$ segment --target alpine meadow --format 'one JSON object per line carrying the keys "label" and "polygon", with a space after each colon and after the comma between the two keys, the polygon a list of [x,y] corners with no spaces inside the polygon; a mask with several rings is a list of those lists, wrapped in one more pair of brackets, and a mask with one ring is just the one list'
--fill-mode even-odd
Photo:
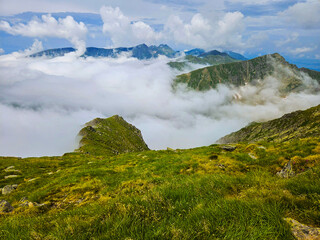
{"label": "alpine meadow", "polygon": [[271,239],[320,240],[320,0],[239,0],[187,0],[132,0],[53,1],[45,0],[0,0],[0,239],[51,240],[74,239],[78,240],[119,239],[127,240],[164,239]]}

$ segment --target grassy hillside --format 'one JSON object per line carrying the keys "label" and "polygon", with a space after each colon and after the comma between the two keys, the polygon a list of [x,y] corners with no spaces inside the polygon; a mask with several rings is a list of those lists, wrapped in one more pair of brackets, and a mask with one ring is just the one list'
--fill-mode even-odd
{"label": "grassy hillside", "polygon": [[298,111],[284,115],[281,118],[262,123],[252,123],[248,126],[236,132],[230,134],[218,140],[217,142],[225,144],[226,143],[249,142],[266,141],[276,141],[274,142],[287,141],[298,138],[315,137],[320,136],[320,105],[303,111]]}
{"label": "grassy hillside", "polygon": [[177,76],[174,84],[185,83],[191,88],[201,91],[208,90],[215,87],[220,83],[237,86],[242,86],[249,83],[256,84],[255,80],[263,79],[267,76],[273,75],[282,80],[281,81],[280,91],[285,92],[298,91],[304,89],[304,83],[305,73],[310,74],[310,76],[320,83],[320,72],[318,72],[306,69],[299,69],[294,65],[287,63],[283,57],[276,53],[271,55],[266,55],[249,60],[207,67],[193,71],[189,73]]}
{"label": "grassy hillside", "polygon": [[[283,142],[264,141],[254,144],[241,143],[232,145],[214,145],[185,150],[173,149],[157,151],[148,150],[118,154],[103,150],[107,145],[99,144],[99,134],[114,133],[113,128],[117,129],[125,139],[138,130],[132,126],[131,132],[127,129],[128,123],[123,123],[125,129],[119,130],[123,119],[113,117],[106,120],[98,119],[88,123],[82,131],[84,136],[89,136],[81,148],[88,147],[82,151],[70,153],[57,157],[26,158],[0,157],[0,186],[16,186],[10,192],[0,196],[0,239],[174,239],[294,239],[290,225],[284,218],[294,219],[309,226],[320,227],[320,143],[319,135],[309,135]],[[286,166],[291,161],[295,176],[291,178],[278,178],[277,173]],[[3,212],[5,204],[1,200],[7,201],[14,209]],[[317,112],[312,109],[303,117],[308,118]],[[313,118],[305,126],[312,126]],[[119,133],[112,136],[119,140]],[[95,131],[86,129],[91,126]],[[125,140],[124,145],[129,146]]]}
{"label": "grassy hillside", "polygon": [[[61,157],[50,157],[19,159],[15,158],[0,158],[1,185],[18,184],[18,188],[10,194],[0,197],[11,203],[15,209],[12,213],[0,214],[0,236],[4,239],[186,239],[228,239],[293,239],[288,226],[282,217],[291,217],[309,225],[320,226],[320,210],[317,206],[320,200],[320,187],[318,179],[320,178],[320,148],[319,139],[307,139],[290,143],[249,145],[239,144],[234,152],[225,151],[218,145],[187,150],[165,151],[150,151],[122,154],[113,157],[86,155],[78,153],[67,154]],[[275,174],[288,162],[291,157],[300,161],[295,170],[302,174],[290,179],[280,179]],[[18,177],[3,179],[8,173],[3,170],[12,165],[15,170],[19,170]],[[26,198],[31,204],[23,206],[22,198]],[[312,170],[304,171],[311,166]]]}

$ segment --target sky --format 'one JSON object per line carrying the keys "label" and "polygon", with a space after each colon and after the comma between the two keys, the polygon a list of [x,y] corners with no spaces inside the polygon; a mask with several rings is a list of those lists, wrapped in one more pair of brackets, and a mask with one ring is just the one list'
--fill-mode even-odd
{"label": "sky", "polygon": [[59,0],[55,1],[47,0],[0,0],[0,54],[7,54],[16,51],[21,51],[31,46],[35,40],[41,41],[43,49],[72,46],[81,50],[87,46],[106,47],[132,46],[143,43],[156,45],[166,43],[176,50],[183,50],[195,48],[203,48],[207,50],[229,50],[241,53],[250,58],[270,53],[278,52],[291,62],[295,64],[313,69],[320,70],[320,0],[263,0],[259,1],[247,0],[163,0],[134,0],[130,1],[118,0],[93,0],[89,1],[77,0]]}

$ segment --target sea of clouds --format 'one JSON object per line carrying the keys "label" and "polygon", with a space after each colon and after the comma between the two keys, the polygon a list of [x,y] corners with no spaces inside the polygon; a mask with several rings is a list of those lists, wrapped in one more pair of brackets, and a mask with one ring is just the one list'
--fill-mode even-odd
{"label": "sea of clouds", "polygon": [[[162,57],[146,61],[142,61],[126,56],[122,56],[116,59],[112,58],[82,58],[74,54],[68,54],[63,57],[49,58],[33,58],[25,57],[26,52],[0,56],[0,156],[18,156],[25,157],[30,156],[61,155],[74,150],[78,144],[76,136],[85,123],[97,117],[108,117],[117,114],[140,129],[146,142],[151,149],[180,148],[188,148],[212,144],[221,137],[244,126],[253,121],[262,121],[279,117],[286,113],[296,110],[305,109],[318,104],[320,100],[320,95],[305,92],[293,93],[285,97],[281,96],[277,88],[277,76],[266,78],[262,87],[256,87],[249,85],[238,88],[233,88],[221,85],[217,89],[204,92],[187,90],[185,86],[180,86],[174,91],[171,86],[177,72],[167,65],[169,59]],[[316,84],[309,77],[305,84]]]}

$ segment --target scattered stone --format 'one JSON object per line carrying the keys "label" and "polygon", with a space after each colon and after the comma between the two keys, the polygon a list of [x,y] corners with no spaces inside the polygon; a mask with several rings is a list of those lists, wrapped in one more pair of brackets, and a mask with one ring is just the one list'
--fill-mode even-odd
{"label": "scattered stone", "polygon": [[52,173],[54,172],[50,172],[46,174],[51,175],[54,174]]}
{"label": "scattered stone", "polygon": [[48,204],[43,203],[39,203],[35,202],[32,204],[37,207],[39,207],[47,205]]}
{"label": "scattered stone", "polygon": [[6,179],[11,178],[15,178],[20,176],[18,175],[10,175],[3,177]]}
{"label": "scattered stone", "polygon": [[248,153],[249,157],[253,159],[257,159],[257,158],[254,154],[250,153]]}
{"label": "scattered stone", "polygon": [[21,198],[19,202],[19,206],[24,207],[25,207],[29,206],[29,202],[30,203],[28,199],[26,197],[22,197],[24,198]]}
{"label": "scattered stone", "polygon": [[218,166],[218,167],[223,169],[226,168],[225,165],[221,164],[217,164],[214,166]]}
{"label": "scattered stone", "polygon": [[2,194],[5,195],[10,193],[15,190],[18,186],[17,184],[12,184],[14,185],[6,185],[6,186],[2,188]]}
{"label": "scattered stone", "polygon": [[221,146],[221,147],[223,150],[231,152],[235,150],[236,148],[236,146],[224,145],[226,146]]}
{"label": "scattered stone", "polygon": [[292,168],[292,161],[290,160],[281,171],[277,172],[277,176],[279,176],[281,178],[289,178],[295,176],[295,174]]}
{"label": "scattered stone", "polygon": [[210,161],[211,160],[215,160],[218,159],[218,155],[212,154],[214,155],[209,156]]}
{"label": "scattered stone", "polygon": [[12,207],[10,203],[9,203],[5,200],[1,200],[0,203],[0,213],[5,213],[12,212],[14,208]]}
{"label": "scattered stone", "polygon": [[8,167],[3,171],[8,172],[16,172],[20,173],[22,171],[14,169],[16,167],[14,166],[10,166]]}
{"label": "scattered stone", "polygon": [[30,179],[26,182],[31,182],[36,180],[40,178],[38,177]]}
{"label": "scattered stone", "polygon": [[295,220],[290,218],[285,218],[284,220],[290,224],[291,230],[293,234],[296,238],[298,240],[313,240],[320,239],[320,228],[310,227],[306,225],[302,224]]}
{"label": "scattered stone", "polygon": [[5,171],[7,170],[14,169],[16,167],[14,166],[10,166],[6,168]]}

